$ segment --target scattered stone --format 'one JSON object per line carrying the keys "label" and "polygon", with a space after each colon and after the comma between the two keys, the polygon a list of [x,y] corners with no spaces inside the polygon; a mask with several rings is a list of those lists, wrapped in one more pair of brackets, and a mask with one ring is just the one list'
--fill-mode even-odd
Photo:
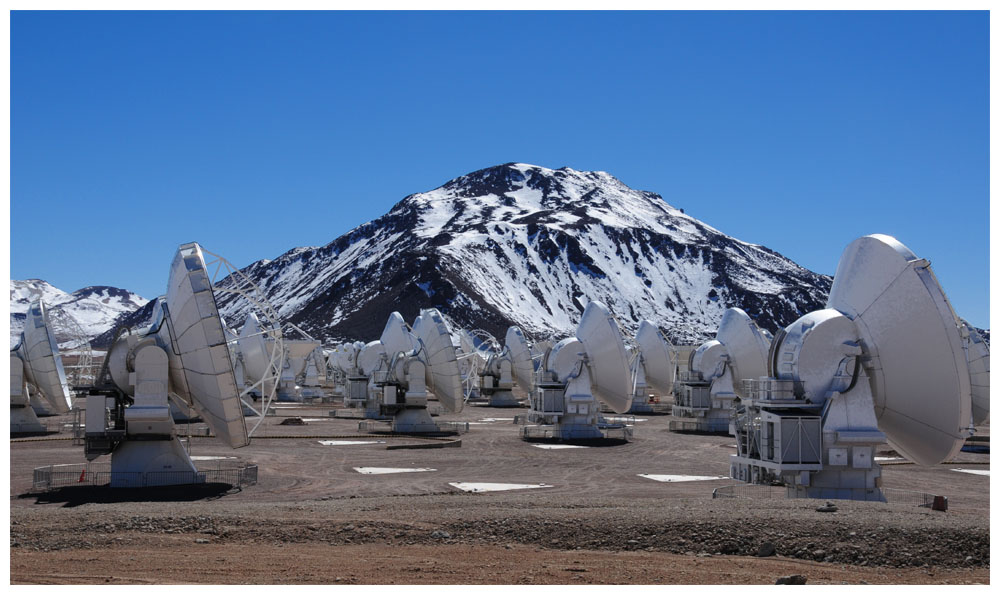
{"label": "scattered stone", "polygon": [[775,585],[805,585],[807,580],[804,575],[790,575],[779,577],[776,581]]}
{"label": "scattered stone", "polygon": [[757,554],[758,557],[768,557],[776,555],[776,549],[774,544],[770,542],[765,542],[760,545]]}
{"label": "scattered stone", "polygon": [[451,537],[450,533],[440,530],[436,530],[430,534],[432,538],[443,539],[450,539]]}
{"label": "scattered stone", "polygon": [[198,538],[194,540],[195,543],[200,544],[206,544],[211,543],[209,539],[202,538]]}
{"label": "scattered stone", "polygon": [[838,509],[836,505],[832,502],[827,501],[826,504],[815,509],[818,512],[836,512]]}

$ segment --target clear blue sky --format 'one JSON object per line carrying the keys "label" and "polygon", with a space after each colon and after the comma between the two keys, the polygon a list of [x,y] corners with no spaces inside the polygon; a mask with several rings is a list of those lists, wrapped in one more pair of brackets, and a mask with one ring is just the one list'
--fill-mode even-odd
{"label": "clear blue sky", "polygon": [[989,21],[987,12],[636,13],[550,12],[407,13],[13,12],[11,19],[11,277],[45,279],[68,292],[93,283],[121,286],[151,298],[165,291],[167,268],[178,243],[195,240],[242,266],[301,245],[322,245],[384,212],[407,194],[425,191],[468,171],[510,161],[610,172],[634,188],[658,192],[671,204],[737,238],[765,245],[820,273],[833,274],[842,249],[857,236],[876,232],[894,235],[921,256],[929,258],[957,312],[978,326],[989,327]]}

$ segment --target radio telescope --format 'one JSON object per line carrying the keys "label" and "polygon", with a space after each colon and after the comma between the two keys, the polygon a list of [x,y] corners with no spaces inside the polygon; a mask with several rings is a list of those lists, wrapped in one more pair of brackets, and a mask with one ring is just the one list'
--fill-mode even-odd
{"label": "radio telescope", "polygon": [[56,340],[49,321],[47,307],[38,299],[30,304],[19,343],[11,352],[10,360],[11,372],[11,398],[10,413],[12,433],[43,433],[47,429],[40,423],[31,404],[31,394],[38,394],[40,398],[55,415],[69,412],[72,406],[72,393],[68,384]]}
{"label": "radio telescope", "polygon": [[[673,416],[686,419],[679,428],[707,432],[731,432],[730,425],[734,400],[746,397],[741,380],[759,378],[767,374],[767,359],[771,338],[769,334],[758,327],[742,309],[730,308],[725,311],[715,339],[703,344],[691,353],[688,373],[681,377],[675,388],[675,403],[673,407]],[[671,429],[676,429],[677,424],[671,423]]]}
{"label": "radio telescope", "polygon": [[971,376],[972,406],[973,425],[977,426],[987,424],[989,420],[989,347],[975,328],[962,320],[962,335]]}
{"label": "radio telescope", "polygon": [[771,345],[766,379],[745,381],[749,395],[741,403],[734,420],[739,452],[731,458],[730,476],[749,483],[783,482],[792,497],[883,500],[880,467],[873,457],[876,446],[887,443],[908,459],[920,465],[935,465],[956,454],[972,431],[973,390],[972,376],[959,321],[927,261],[890,236],[872,235],[853,240],[841,257],[825,309],[808,313],[777,334]]}
{"label": "radio telescope", "polygon": [[530,393],[530,410],[525,419],[529,423],[521,428],[521,439],[596,440],[613,438],[628,439],[631,435],[631,428],[622,424],[608,424],[601,421],[599,409],[602,402],[618,413],[625,413],[632,404],[632,386],[629,362],[620,330],[616,321],[603,304],[593,301],[587,305],[574,337],[561,340],[546,352],[538,372],[538,379],[535,390]]}
{"label": "radio telescope", "polygon": [[529,349],[522,332],[513,326],[508,329],[505,346],[501,349],[498,341],[484,331],[473,331],[478,341],[476,345],[468,348],[474,350],[474,359],[479,361],[472,368],[476,371],[478,392],[488,400],[487,405],[493,407],[522,407],[521,402],[514,397],[512,390],[516,382],[530,394],[534,368]]}
{"label": "radio telescope", "polygon": [[[255,300],[243,287],[244,280],[230,274],[222,288],[214,287],[205,260],[206,252],[196,243],[180,245],[171,265],[166,295],[157,298],[152,325],[142,333],[127,333],[120,329],[105,358],[98,385],[87,399],[85,454],[88,460],[111,453],[112,487],[198,483],[204,480],[177,439],[168,399],[174,397],[197,412],[219,439],[235,448],[247,445],[252,431],[247,429],[226,336],[216,303],[216,292],[236,293]],[[229,264],[216,256],[217,271]],[[265,399],[259,424],[270,401]],[[280,333],[274,338],[280,344]]]}
{"label": "radio telescope", "polygon": [[392,431],[400,433],[442,433],[442,429],[432,419],[427,410],[427,390],[432,391],[445,408],[453,412],[460,412],[465,404],[459,368],[447,323],[436,309],[423,309],[410,330],[398,311],[390,315],[379,341],[384,351],[370,376],[380,404],[380,414],[392,416]]}
{"label": "radio telescope", "polygon": [[347,387],[347,379],[349,375],[358,375],[357,358],[361,350],[366,345],[362,342],[345,342],[334,346],[327,355],[327,372],[328,382],[332,383],[334,395],[344,396],[346,406],[349,398]]}
{"label": "radio telescope", "polygon": [[648,396],[649,388],[655,389],[661,398],[672,395],[676,371],[677,354],[675,349],[663,336],[659,329],[647,320],[642,320],[635,337],[636,345],[631,354],[633,383],[633,401],[628,413],[653,413],[658,409]]}

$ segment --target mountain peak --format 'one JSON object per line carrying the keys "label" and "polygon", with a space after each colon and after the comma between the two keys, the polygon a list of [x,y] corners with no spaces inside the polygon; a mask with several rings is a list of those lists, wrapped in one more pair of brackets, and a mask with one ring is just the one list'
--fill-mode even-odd
{"label": "mountain peak", "polygon": [[[676,340],[699,342],[713,333],[728,306],[758,313],[757,323],[771,331],[784,326],[806,311],[823,307],[831,279],[813,273],[766,248],[739,241],[675,209],[655,193],[632,189],[607,172],[545,167],[513,161],[477,170],[450,180],[436,189],[407,196],[381,217],[360,226],[320,248],[303,252],[291,251],[275,260],[255,262],[244,270],[278,308],[279,314],[319,338],[367,340],[376,339],[389,312],[398,311],[409,321],[424,307],[435,307],[459,325],[503,335],[508,325],[516,324],[537,337],[572,333],[588,300],[602,300],[622,322],[625,332],[634,331],[641,319],[650,319]],[[235,302],[223,298],[219,308],[240,324],[244,316]]]}

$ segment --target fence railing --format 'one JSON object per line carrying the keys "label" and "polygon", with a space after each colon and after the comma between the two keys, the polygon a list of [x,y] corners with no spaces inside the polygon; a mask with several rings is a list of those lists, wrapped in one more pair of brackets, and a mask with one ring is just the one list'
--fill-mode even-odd
{"label": "fence railing", "polygon": [[691,421],[670,420],[668,427],[671,432],[693,432],[716,433],[729,432],[728,420],[723,420],[713,423],[707,420]]}
{"label": "fence railing", "polygon": [[194,471],[146,472],[120,472],[112,471],[108,463],[71,464],[67,465],[51,465],[33,469],[32,491],[46,491],[61,487],[85,485],[94,486],[109,486],[119,488],[136,488],[160,486],[214,483],[225,484],[237,487],[256,484],[258,475],[258,467],[232,461],[207,465]]}
{"label": "fence railing", "polygon": [[[360,432],[367,433],[382,433],[393,432],[391,418],[389,421],[375,420],[367,420],[359,422],[358,428]],[[454,433],[461,434],[469,432],[469,426],[468,422],[439,421],[435,421],[435,425],[439,428],[436,432],[429,432],[430,434],[439,433]]]}
{"label": "fence railing", "polygon": [[[712,499],[721,499],[725,498],[738,499],[769,500],[788,499],[792,496],[787,487],[779,485],[739,484],[724,486],[713,489]],[[947,508],[947,498],[943,496],[916,491],[893,488],[882,488],[881,493],[886,503],[896,505],[922,507],[944,510]],[[838,507],[856,501],[836,499]],[[877,491],[873,489],[873,496],[877,496]],[[868,501],[880,501],[873,497]]]}
{"label": "fence railing", "polygon": [[[520,428],[520,436],[524,439],[597,439],[593,434],[594,426],[567,424],[557,425],[525,425]],[[633,426],[620,425],[597,425],[602,439],[627,441],[633,438]]]}

